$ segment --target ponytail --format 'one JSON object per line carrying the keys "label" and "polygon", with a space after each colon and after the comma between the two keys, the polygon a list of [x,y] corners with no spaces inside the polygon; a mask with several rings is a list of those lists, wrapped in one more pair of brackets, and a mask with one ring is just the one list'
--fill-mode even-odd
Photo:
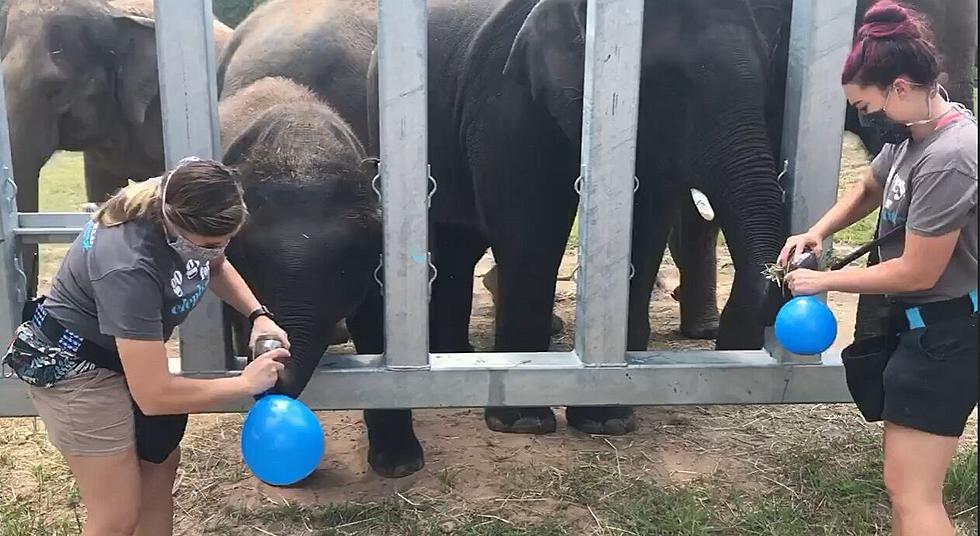
{"label": "ponytail", "polygon": [[160,184],[158,180],[149,179],[144,181],[130,184],[122,189],[107,201],[96,213],[94,218],[101,226],[110,227],[122,224],[131,221],[148,217],[155,218],[158,213],[160,196],[159,189]]}

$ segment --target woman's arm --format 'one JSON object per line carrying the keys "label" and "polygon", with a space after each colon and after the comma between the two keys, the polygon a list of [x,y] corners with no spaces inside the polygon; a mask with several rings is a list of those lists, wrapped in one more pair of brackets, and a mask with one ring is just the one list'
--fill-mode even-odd
{"label": "woman's arm", "polygon": [[[224,259],[223,261],[212,266],[210,288],[220,299],[232,307],[241,314],[246,317],[261,306],[259,302],[242,277],[228,260]],[[250,345],[254,346],[256,338],[262,335],[270,335],[282,341],[285,347],[289,349],[289,341],[286,332],[282,329],[270,318],[261,315],[253,324],[250,339]]]}
{"label": "woman's arm", "polygon": [[161,341],[149,341],[126,339],[117,339],[117,346],[130,392],[143,413],[147,415],[163,415],[206,412],[216,410],[223,404],[240,400],[265,392],[274,386],[283,367],[277,360],[289,356],[287,350],[281,349],[268,352],[248,365],[240,376],[212,379],[192,379],[174,375],[169,372],[165,344]]}
{"label": "woman's arm", "polygon": [[211,266],[211,278],[209,286],[210,290],[224,302],[244,316],[248,315],[260,307],[260,303],[241,276],[228,260],[222,261]]}
{"label": "woman's arm", "polygon": [[870,168],[865,171],[861,181],[852,186],[821,219],[812,226],[809,231],[824,238],[852,225],[866,216],[882,205],[883,188],[874,178]]}
{"label": "woman's arm", "polygon": [[883,187],[875,180],[870,167],[865,173],[861,181],[850,188],[835,204],[831,209],[806,232],[798,235],[792,236],[788,239],[777,260],[778,264],[785,266],[789,263],[791,255],[801,253],[805,250],[812,250],[819,255],[821,251],[823,241],[829,236],[853,224],[866,216],[881,205]]}
{"label": "woman's arm", "polygon": [[786,277],[786,282],[794,295],[811,295],[827,291],[835,291],[865,294],[887,294],[922,291],[934,287],[949,262],[961,231],[957,230],[941,236],[929,237],[907,232],[903,256],[869,267],[848,269],[830,272],[822,272],[799,269],[791,271]]}

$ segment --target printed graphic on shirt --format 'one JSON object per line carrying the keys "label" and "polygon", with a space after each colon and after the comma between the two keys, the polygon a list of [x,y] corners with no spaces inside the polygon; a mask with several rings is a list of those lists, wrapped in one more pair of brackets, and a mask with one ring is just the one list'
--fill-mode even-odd
{"label": "printed graphic on shirt", "polygon": [[98,226],[97,222],[90,220],[83,229],[82,234],[82,250],[87,251],[93,247]]}
{"label": "printed graphic on shirt", "polygon": [[889,192],[885,197],[882,209],[882,219],[890,223],[895,226],[898,226],[905,223],[908,203],[906,197],[908,186],[904,176],[896,172],[890,179],[887,187]]}
{"label": "printed graphic on shirt", "polygon": [[210,274],[210,261],[201,262],[193,259],[187,261],[182,272],[179,268],[173,272],[170,282],[173,298],[167,300],[168,312],[175,317],[186,315],[200,300],[206,291]]}

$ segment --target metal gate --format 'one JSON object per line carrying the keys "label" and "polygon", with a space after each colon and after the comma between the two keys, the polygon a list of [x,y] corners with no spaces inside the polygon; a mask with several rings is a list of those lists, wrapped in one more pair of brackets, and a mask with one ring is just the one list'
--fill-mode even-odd
{"label": "metal gate", "polygon": [[[635,160],[643,0],[588,0],[582,156],[583,170],[580,207],[580,241],[575,350],[569,352],[429,354],[428,347],[427,145],[426,0],[379,0],[378,40],[385,277],[385,355],[326,356],[301,397],[311,408],[329,409],[575,405],[735,404],[849,402],[839,353],[803,357],[785,352],[768,333],[766,349],[757,351],[626,352],[626,335],[631,219]],[[845,107],[837,79],[852,40],[856,0],[795,0],[793,9],[782,155],[788,163],[786,187],[792,233],[806,229],[835,202]],[[188,155],[220,157],[211,0],[157,0],[155,8],[157,49],[167,167]],[[23,243],[70,243],[91,215],[83,213],[17,213],[6,114],[0,114],[0,334],[6,342],[20,317],[26,281],[17,252]],[[236,373],[219,301],[209,293],[181,329],[181,373],[204,378]],[[34,411],[21,381],[14,377],[0,377],[0,416],[30,415]],[[0,72],[0,111],[6,108]],[[224,411],[242,411],[246,406],[228,406]]]}

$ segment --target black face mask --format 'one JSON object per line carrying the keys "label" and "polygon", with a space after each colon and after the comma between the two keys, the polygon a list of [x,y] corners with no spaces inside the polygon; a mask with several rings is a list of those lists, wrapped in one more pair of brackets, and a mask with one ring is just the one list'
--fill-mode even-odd
{"label": "black face mask", "polygon": [[876,130],[882,142],[892,144],[899,144],[905,141],[911,137],[911,132],[909,127],[904,124],[896,122],[890,119],[883,109],[870,113],[859,113],[859,122],[862,128],[871,128]]}

